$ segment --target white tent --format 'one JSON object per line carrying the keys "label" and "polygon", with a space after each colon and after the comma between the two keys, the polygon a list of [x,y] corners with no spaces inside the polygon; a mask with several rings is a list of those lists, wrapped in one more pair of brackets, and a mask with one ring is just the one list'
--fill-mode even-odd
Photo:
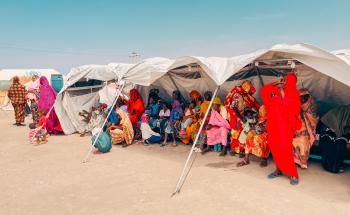
{"label": "white tent", "polygon": [[344,49],[340,50],[332,51],[331,53],[335,55],[344,61],[348,64],[350,65],[350,49]]}
{"label": "white tent", "polygon": [[[350,66],[339,58],[332,54],[310,45],[304,44],[293,44],[295,45],[282,44],[273,46],[273,47],[267,50],[261,50],[250,54],[238,56],[229,59],[215,58],[189,57],[178,58],[169,69],[173,69],[186,67],[180,72],[182,76],[187,75],[187,72],[192,73],[192,67],[198,66],[198,70],[205,74],[207,82],[213,81],[215,85],[230,89],[245,79],[256,79],[252,81],[258,89],[265,83],[276,80],[276,75],[268,75],[267,71],[261,71],[262,68],[271,68],[278,70],[296,70],[298,75],[299,83],[299,87],[307,87],[315,98],[325,101],[330,101],[330,105],[347,104],[350,102],[349,88],[350,90]],[[190,152],[175,190],[174,194],[179,192],[193,164],[189,164],[191,156],[194,150],[195,142]],[[250,73],[255,67],[256,73],[252,75]],[[279,65],[282,61],[284,65]],[[183,83],[179,81],[179,86]],[[279,74],[275,72],[271,74]]]}
{"label": "white tent", "polygon": [[[75,132],[82,132],[86,124],[81,119],[78,114],[81,110],[89,110],[98,99],[110,105],[113,101],[117,92],[117,87],[115,84],[118,78],[119,72],[131,66],[128,64],[114,64],[114,69],[110,69],[107,65],[87,65],[74,68],[71,71],[66,77],[65,83],[61,91],[57,96],[54,108],[59,119],[63,130],[65,134],[71,134]],[[95,80],[96,82],[87,86],[79,85],[80,81],[87,82],[90,80]]]}

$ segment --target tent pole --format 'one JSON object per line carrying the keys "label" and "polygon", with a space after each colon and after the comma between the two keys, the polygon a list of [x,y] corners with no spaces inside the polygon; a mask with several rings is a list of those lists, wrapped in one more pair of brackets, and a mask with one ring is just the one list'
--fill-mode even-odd
{"label": "tent pole", "polygon": [[[177,183],[175,190],[172,195],[173,196],[178,193],[179,193],[186,179],[192,165],[191,163],[189,170],[188,168],[188,170],[186,174],[185,172],[186,170],[191,157],[194,151],[194,149],[197,143],[201,132],[204,126],[205,122],[206,119],[209,113],[214,99],[220,87],[221,86],[217,86],[212,97],[209,105],[204,117],[197,134],[194,142],[191,149],[184,166],[180,177]],[[193,161],[192,163],[195,161],[193,159]]]}
{"label": "tent pole", "polygon": [[108,113],[105,120],[104,121],[101,127],[101,129],[96,136],[94,141],[92,145],[91,145],[89,150],[83,161],[83,163],[86,163],[87,162],[90,155],[99,137],[103,130],[103,128],[107,122],[108,121],[108,117],[109,117],[118,99],[119,98],[122,91],[125,85],[126,84],[123,84],[120,90],[119,90],[117,95],[111,107],[112,107]]}
{"label": "tent pole", "polygon": [[[174,85],[176,89],[180,92],[181,97],[184,98],[180,90],[176,84],[172,76],[168,73],[167,73],[171,81]],[[184,101],[179,101],[182,102]]]}
{"label": "tent pole", "polygon": [[261,86],[264,86],[264,83],[262,78],[258,67],[256,67],[256,72],[258,76]]}

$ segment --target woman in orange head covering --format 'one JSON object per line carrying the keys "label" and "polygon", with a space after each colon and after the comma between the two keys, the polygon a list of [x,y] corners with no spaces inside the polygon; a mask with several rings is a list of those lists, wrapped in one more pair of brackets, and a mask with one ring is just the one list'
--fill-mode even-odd
{"label": "woman in orange head covering", "polygon": [[227,109],[228,114],[229,118],[229,122],[232,130],[231,131],[231,156],[238,152],[242,158],[243,156],[244,148],[245,148],[244,144],[240,143],[238,139],[242,130],[242,121],[241,119],[243,115],[245,108],[249,108],[257,112],[260,106],[256,99],[253,96],[256,90],[252,84],[249,80],[245,80],[238,86],[234,87],[231,91],[226,97],[225,102],[224,102]]}
{"label": "woman in orange head covering", "polygon": [[310,150],[316,139],[316,127],[319,120],[319,116],[317,114],[317,108],[312,97],[310,93],[307,89],[299,89],[300,94],[301,110],[300,117],[302,124],[302,128],[295,132],[293,141],[294,157],[294,162],[303,168],[307,169],[307,163]]}
{"label": "woman in orange head covering", "polygon": [[130,96],[128,107],[127,109],[129,114],[130,120],[133,126],[133,127],[137,127],[137,123],[139,119],[142,115],[143,114],[145,109],[143,101],[141,96],[137,90],[135,89],[131,89],[129,94]]}

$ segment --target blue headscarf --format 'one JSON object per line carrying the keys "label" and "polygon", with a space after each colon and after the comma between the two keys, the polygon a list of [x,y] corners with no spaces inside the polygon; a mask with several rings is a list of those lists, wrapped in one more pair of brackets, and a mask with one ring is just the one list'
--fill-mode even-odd
{"label": "blue headscarf", "polygon": [[109,111],[111,111],[110,116],[109,114],[108,120],[110,123],[117,124],[117,126],[120,122],[119,117],[118,119],[117,115],[115,111],[111,106],[108,110]]}

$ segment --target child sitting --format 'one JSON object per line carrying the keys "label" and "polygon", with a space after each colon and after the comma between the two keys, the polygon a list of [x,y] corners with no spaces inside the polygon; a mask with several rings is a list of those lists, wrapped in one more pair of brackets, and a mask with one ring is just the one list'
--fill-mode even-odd
{"label": "child sitting", "polygon": [[44,144],[47,143],[47,138],[46,121],[45,110],[40,109],[38,112],[39,121],[37,125],[36,125],[33,123],[32,122],[29,126],[31,130],[30,130],[29,134],[30,142],[31,142],[31,144],[35,137],[36,139],[36,145]]}
{"label": "child sitting", "polygon": [[142,121],[140,129],[141,129],[142,137],[146,145],[156,143],[160,143],[163,139],[160,134],[157,133],[152,130],[149,124],[149,114],[145,113],[144,113],[141,118]]}
{"label": "child sitting", "polygon": [[156,122],[156,127],[159,128],[159,133],[164,134],[165,126],[166,121],[170,118],[170,112],[171,114],[170,108],[166,105],[168,104],[162,104],[161,107],[161,109],[159,113],[159,117]]}

